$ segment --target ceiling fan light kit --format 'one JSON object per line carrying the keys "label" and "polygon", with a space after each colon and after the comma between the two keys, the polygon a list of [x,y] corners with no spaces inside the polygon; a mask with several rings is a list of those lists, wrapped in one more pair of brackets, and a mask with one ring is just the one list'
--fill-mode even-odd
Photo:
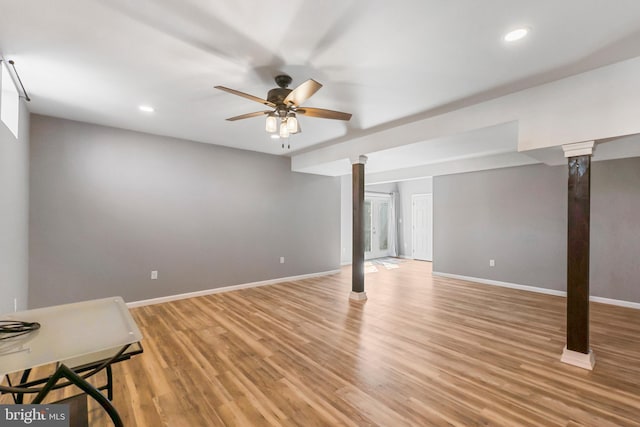
{"label": "ceiling fan light kit", "polygon": [[265,128],[267,133],[275,133],[278,128],[277,118],[274,113],[270,113],[267,117],[266,122],[266,126]]}
{"label": "ceiling fan light kit", "polygon": [[288,126],[287,127],[286,117],[285,119],[281,121],[280,127],[279,134],[281,138],[287,138],[290,136],[290,132]]}
{"label": "ceiling fan light kit", "polygon": [[[301,128],[297,118],[297,114],[313,117],[347,121],[351,118],[352,114],[342,112],[317,108],[300,108],[300,105],[318,91],[323,86],[313,79],[309,79],[294,89],[287,88],[292,81],[291,77],[287,75],[277,75],[274,80],[279,87],[269,90],[266,100],[243,92],[221,86],[215,86],[215,88],[223,91],[255,101],[272,108],[271,110],[250,113],[228,118],[229,122],[254,117],[266,115],[265,129],[274,139],[287,138],[292,134],[301,133]],[[286,145],[290,148],[290,144]]]}
{"label": "ceiling fan light kit", "polygon": [[294,134],[299,132],[298,120],[297,122],[296,114],[292,112],[290,112],[286,120],[287,126],[290,133]]}

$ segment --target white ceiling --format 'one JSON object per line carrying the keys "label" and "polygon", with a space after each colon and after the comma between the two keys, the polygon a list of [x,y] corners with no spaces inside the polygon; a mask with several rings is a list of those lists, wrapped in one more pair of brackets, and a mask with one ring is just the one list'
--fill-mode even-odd
{"label": "white ceiling", "polygon": [[[501,0],[419,0],[395,2],[377,0],[269,1],[139,0],[0,0],[0,53],[6,59],[13,59],[32,100],[28,108],[36,113],[274,154],[290,155],[418,120],[430,115],[640,55],[640,0],[547,0],[525,1]],[[304,132],[291,138],[292,150],[285,151],[265,133],[263,117],[228,123],[224,118],[264,109],[262,105],[213,89],[218,84],[262,97],[274,86],[273,77],[283,72],[291,75],[296,85],[311,77],[325,86],[304,105],[354,113],[350,123],[305,117],[299,118]],[[501,154],[508,145],[514,152],[516,141],[508,139],[508,128],[479,131],[475,143],[467,137],[438,141],[428,148],[416,146],[376,153],[370,161],[387,169],[401,165],[416,166],[416,151],[434,153],[443,161],[461,156],[482,155],[492,150]],[[531,27],[531,36],[510,46],[501,40],[506,31],[521,26]],[[147,115],[137,110],[138,104],[153,104],[157,112]]]}

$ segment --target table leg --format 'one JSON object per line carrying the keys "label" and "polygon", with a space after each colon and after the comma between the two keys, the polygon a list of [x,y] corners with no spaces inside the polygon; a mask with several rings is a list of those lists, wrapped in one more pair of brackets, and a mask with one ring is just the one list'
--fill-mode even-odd
{"label": "table leg", "polygon": [[32,403],[37,404],[41,403],[48,393],[54,388],[56,384],[61,378],[65,378],[78,387],[98,402],[108,414],[114,424],[115,427],[124,427],[121,419],[115,408],[107,398],[89,383],[63,364],[61,364],[42,389],[34,399]]}

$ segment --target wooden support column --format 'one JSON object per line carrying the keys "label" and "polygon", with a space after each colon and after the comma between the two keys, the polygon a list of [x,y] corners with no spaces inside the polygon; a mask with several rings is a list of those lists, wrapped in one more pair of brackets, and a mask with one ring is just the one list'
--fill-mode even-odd
{"label": "wooden support column", "polygon": [[594,141],[582,143],[565,145],[563,149],[568,160],[568,218],[567,263],[567,331],[567,344],[563,352],[562,361],[582,368],[592,370],[595,363],[595,357],[589,346],[589,268],[590,246],[590,178],[591,158],[593,151]]}
{"label": "wooden support column", "polygon": [[364,197],[365,189],[364,185],[365,177],[365,165],[367,158],[366,156],[359,156],[352,159],[352,182],[353,214],[352,231],[353,235],[352,250],[352,291],[350,295],[350,299],[359,300],[366,300],[367,298],[364,287],[364,224]]}

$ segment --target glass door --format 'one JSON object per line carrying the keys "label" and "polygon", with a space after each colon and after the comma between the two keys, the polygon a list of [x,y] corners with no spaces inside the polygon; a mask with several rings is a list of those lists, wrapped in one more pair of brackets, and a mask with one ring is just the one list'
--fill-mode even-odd
{"label": "glass door", "polygon": [[389,222],[390,198],[382,196],[366,196],[364,205],[365,215],[365,219],[364,223],[365,229],[365,259],[379,258],[389,256]]}

